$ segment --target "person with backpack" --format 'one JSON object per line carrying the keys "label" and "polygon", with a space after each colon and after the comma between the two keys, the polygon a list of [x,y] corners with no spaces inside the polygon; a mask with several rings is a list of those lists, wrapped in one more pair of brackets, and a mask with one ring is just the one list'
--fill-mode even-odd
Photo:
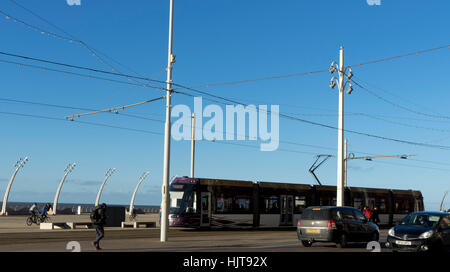
{"label": "person with backpack", "polygon": [[100,205],[95,207],[90,216],[93,224],[96,230],[96,238],[92,243],[96,250],[101,250],[100,245],[100,240],[104,238],[104,226],[106,222],[106,205],[107,204],[103,203]]}

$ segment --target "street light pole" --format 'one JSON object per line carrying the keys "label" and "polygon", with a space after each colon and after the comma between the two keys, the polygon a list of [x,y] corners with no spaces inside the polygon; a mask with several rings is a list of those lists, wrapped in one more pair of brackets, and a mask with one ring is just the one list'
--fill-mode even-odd
{"label": "street light pole", "polygon": [[[337,70],[339,75],[339,79],[333,77],[330,82],[330,87],[333,88],[338,84],[339,98],[338,128],[338,143],[337,166],[337,187],[336,206],[343,206],[345,202],[344,197],[345,176],[344,169],[344,89],[347,83],[349,84],[349,88],[345,91],[349,94],[353,91],[351,84],[349,81],[353,75],[350,67],[344,67],[344,50],[342,45],[339,52],[339,66],[334,61],[331,65],[329,70],[331,74]],[[346,74],[347,69],[349,69],[349,75]],[[347,77],[348,81],[345,81],[345,77]]]}
{"label": "street light pole", "polygon": [[113,174],[116,169],[114,168],[110,168],[105,175],[105,178],[98,192],[95,203],[95,206],[98,206],[99,204],[100,197],[103,190],[105,184],[109,177]]}
{"label": "street light pole", "polygon": [[348,187],[347,186],[347,166],[348,150],[347,152],[348,141],[349,140],[345,139],[344,148],[344,188]]}
{"label": "street light pole", "polygon": [[71,163],[73,164],[69,164],[64,171],[65,173],[58,187],[57,191],[55,195],[54,202],[52,210],[52,215],[56,215],[57,210],[57,206],[60,193],[61,190],[66,178],[70,172],[74,169],[75,165],[75,163]]}
{"label": "street light pole", "polygon": [[148,171],[144,173],[143,174],[140,178],[138,183],[133,193],[130,204],[129,211],[129,215],[131,215],[133,214],[134,206],[134,202],[136,194],[141,184],[145,179],[148,175],[149,173]]}
{"label": "street light pole", "polygon": [[26,162],[28,161],[28,157],[23,158],[25,159],[20,158],[16,163],[16,168],[11,178],[6,190],[3,201],[2,205],[2,209],[0,213],[0,215],[7,215],[6,209],[7,203],[8,200],[11,187],[17,173],[18,173],[19,169],[23,167]]}
{"label": "street light pole", "polygon": [[338,144],[337,167],[337,206],[343,206],[344,201],[343,200],[344,196],[343,191],[344,182],[343,169],[343,162],[344,158],[343,153],[344,142],[343,141],[344,117],[343,112],[344,114],[344,92],[343,88],[344,80],[343,76],[344,58],[344,53],[342,45],[340,48],[339,74],[339,105],[338,128]]}
{"label": "street light pole", "polygon": [[191,178],[194,178],[194,172],[195,154],[195,113],[193,113],[192,116],[192,130],[191,147]]}
{"label": "street light pole", "polygon": [[164,150],[163,182],[162,195],[161,227],[160,240],[162,242],[166,242],[168,237],[168,225],[169,221],[168,216],[168,204],[170,203],[169,186],[170,164],[170,152],[171,122],[170,118],[171,112],[171,103],[172,81],[172,66],[175,61],[175,55],[172,54],[173,26],[173,18],[174,0],[170,0],[169,32],[168,55],[167,80],[166,103],[166,118],[165,127]]}

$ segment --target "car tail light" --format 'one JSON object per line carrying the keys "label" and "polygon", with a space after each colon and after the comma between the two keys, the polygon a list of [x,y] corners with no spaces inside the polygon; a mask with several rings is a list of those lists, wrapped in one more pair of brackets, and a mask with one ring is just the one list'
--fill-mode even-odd
{"label": "car tail light", "polygon": [[300,218],[298,221],[297,228],[300,228],[301,226]]}
{"label": "car tail light", "polygon": [[336,224],[335,220],[329,220],[328,222],[328,226],[327,227],[332,229],[336,229]]}

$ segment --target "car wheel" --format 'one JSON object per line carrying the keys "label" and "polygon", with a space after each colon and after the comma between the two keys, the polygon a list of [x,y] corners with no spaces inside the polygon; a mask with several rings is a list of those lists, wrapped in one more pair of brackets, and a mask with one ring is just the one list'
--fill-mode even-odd
{"label": "car wheel", "polygon": [[335,245],[339,248],[346,248],[348,245],[347,235],[346,234],[342,234],[340,237],[339,242]]}
{"label": "car wheel", "polygon": [[312,242],[307,240],[302,240],[301,242],[304,247],[311,247],[312,246]]}

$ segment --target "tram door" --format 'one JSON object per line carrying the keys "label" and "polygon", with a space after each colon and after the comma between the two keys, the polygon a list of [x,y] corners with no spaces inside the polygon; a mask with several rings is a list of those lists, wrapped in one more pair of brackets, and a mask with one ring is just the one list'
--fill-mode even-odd
{"label": "tram door", "polygon": [[200,226],[210,226],[211,208],[211,193],[209,192],[202,192],[201,195],[201,215]]}
{"label": "tram door", "polygon": [[291,195],[281,195],[280,197],[281,207],[280,212],[281,210],[280,219],[280,225],[292,225],[293,223],[293,196]]}

